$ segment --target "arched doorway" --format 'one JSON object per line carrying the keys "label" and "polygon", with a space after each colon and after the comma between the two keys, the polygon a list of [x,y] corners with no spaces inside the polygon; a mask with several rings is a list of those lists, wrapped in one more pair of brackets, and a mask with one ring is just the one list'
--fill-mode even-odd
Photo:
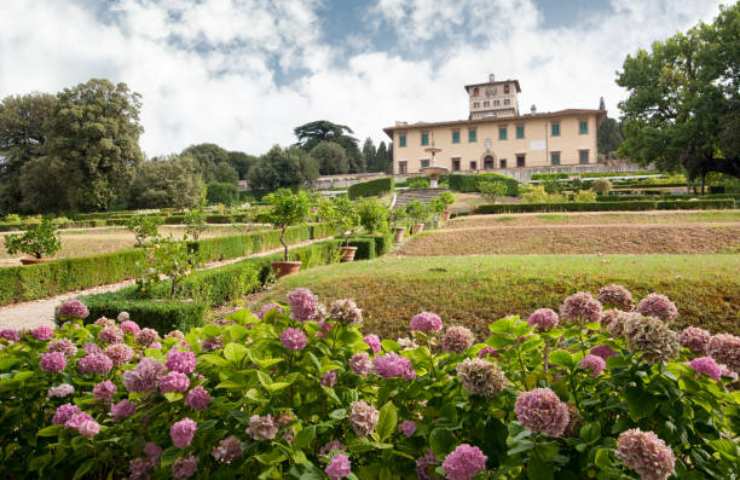
{"label": "arched doorway", "polygon": [[483,160],[483,166],[484,170],[490,170],[494,169],[495,165],[494,157],[491,155],[486,155]]}

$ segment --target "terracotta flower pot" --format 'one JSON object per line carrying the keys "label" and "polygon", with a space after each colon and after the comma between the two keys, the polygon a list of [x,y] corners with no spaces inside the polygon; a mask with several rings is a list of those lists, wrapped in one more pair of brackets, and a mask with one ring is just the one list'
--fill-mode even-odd
{"label": "terracotta flower pot", "polygon": [[357,249],[357,247],[348,246],[345,246],[341,247],[341,262],[352,262],[354,259]]}
{"label": "terracotta flower pot", "polygon": [[446,210],[441,214],[441,218],[440,218],[442,222],[446,222],[449,220],[450,216],[450,212]]}
{"label": "terracotta flower pot", "polygon": [[300,261],[277,261],[272,263],[272,268],[277,278],[281,278],[281,277],[299,272],[302,262]]}
{"label": "terracotta flower pot", "polygon": [[403,227],[396,227],[394,231],[394,239],[395,243],[401,243],[403,240],[406,229]]}
{"label": "terracotta flower pot", "polygon": [[21,258],[20,261],[22,265],[34,265],[43,263],[47,262],[47,259],[43,258],[27,257],[29,258]]}
{"label": "terracotta flower pot", "polygon": [[411,231],[412,235],[414,235],[423,232],[425,224],[423,223],[418,223],[413,225]]}

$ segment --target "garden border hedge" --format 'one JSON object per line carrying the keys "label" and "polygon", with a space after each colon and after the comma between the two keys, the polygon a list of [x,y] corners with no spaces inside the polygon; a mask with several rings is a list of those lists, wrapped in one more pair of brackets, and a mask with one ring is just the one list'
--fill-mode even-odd
{"label": "garden border hedge", "polygon": [[384,193],[391,192],[393,189],[394,184],[393,177],[385,177],[351,185],[348,189],[348,197],[353,200],[357,198],[365,197],[378,196]]}
{"label": "garden border hedge", "polygon": [[485,173],[473,175],[451,174],[448,178],[448,183],[450,190],[466,193],[478,192],[480,181],[492,180],[499,181],[505,184],[507,188],[507,196],[519,196],[519,182],[512,178],[495,173]]}
{"label": "garden border hedge", "polygon": [[635,211],[658,210],[669,210],[673,209],[682,210],[727,209],[736,209],[736,203],[734,199],[718,199],[716,200],[682,201],[640,201],[608,202],[597,202],[579,203],[575,202],[563,203],[500,204],[482,205],[474,209],[473,214],[525,213],[534,212],[572,212],[595,211]]}

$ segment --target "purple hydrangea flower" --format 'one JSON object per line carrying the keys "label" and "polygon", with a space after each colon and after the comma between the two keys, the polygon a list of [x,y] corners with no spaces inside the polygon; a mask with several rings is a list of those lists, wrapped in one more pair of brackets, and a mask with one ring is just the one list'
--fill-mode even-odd
{"label": "purple hydrangea flower", "polygon": [[548,388],[538,388],[519,394],[515,404],[515,411],[518,421],[526,428],[534,432],[539,432],[552,437],[558,437],[562,436],[570,420],[567,404],[561,401],[555,393]]}
{"label": "purple hydrangea flower", "polygon": [[122,343],[116,343],[118,344],[113,344],[107,347],[104,352],[112,361],[114,367],[122,365],[130,361],[133,357],[134,352],[131,348],[126,345]]}
{"label": "purple hydrangea flower", "polygon": [[116,326],[116,324],[115,320],[102,316],[95,321],[94,324],[101,327]]}
{"label": "purple hydrangea flower", "polygon": [[188,455],[190,456],[178,458],[172,465],[172,472],[173,478],[178,480],[190,478],[197,472],[198,460],[194,455]]}
{"label": "purple hydrangea flower", "polygon": [[264,317],[269,311],[275,310],[280,313],[283,313],[284,310],[283,307],[278,304],[274,303],[269,303],[261,306],[259,310],[257,311],[256,316],[260,319],[264,319]]}
{"label": "purple hydrangea flower", "polygon": [[740,337],[729,334],[723,333],[712,336],[707,346],[707,353],[718,362],[724,364],[729,368],[735,372],[740,372]]}
{"label": "purple hydrangea flower", "polygon": [[41,369],[49,373],[60,373],[65,369],[66,365],[66,359],[63,353],[59,352],[48,352],[41,355],[40,364]]}
{"label": "purple hydrangea flower", "polygon": [[616,454],[627,467],[637,472],[642,480],[665,480],[673,474],[675,466],[675,457],[669,446],[653,432],[644,432],[637,428],[625,431],[620,434],[617,440]]}
{"label": "purple hydrangea flower", "polygon": [[112,381],[108,380],[104,380],[94,386],[93,391],[93,396],[97,401],[106,403],[110,403],[117,390],[116,385]]}
{"label": "purple hydrangea flower", "polygon": [[127,371],[123,373],[123,384],[129,392],[145,392],[155,390],[159,384],[159,379],[164,373],[166,369],[161,363],[151,358],[145,357],[139,363],[135,369]]}
{"label": "purple hydrangea flower", "polygon": [[69,339],[64,338],[51,341],[48,345],[47,351],[52,352],[60,352],[64,354],[68,358],[74,356],[77,352],[77,348]]}
{"label": "purple hydrangea flower", "polygon": [[368,354],[363,352],[352,355],[349,361],[349,365],[352,371],[356,374],[362,376],[366,376],[372,371],[373,365]]}
{"label": "purple hydrangea flower", "polygon": [[86,422],[94,419],[88,414],[84,412],[80,412],[75,414],[74,414],[64,423],[64,427],[69,429],[78,430],[82,424]]}
{"label": "purple hydrangea flower", "polygon": [[170,350],[167,357],[166,365],[168,369],[185,374],[190,374],[196,369],[196,358],[194,353],[189,351],[184,351]]}
{"label": "purple hydrangea flower", "polygon": [[598,377],[604,370],[606,366],[606,362],[602,357],[592,354],[588,354],[583,358],[579,364],[579,367],[585,370],[589,371],[592,377]]}
{"label": "purple hydrangea flower", "polygon": [[91,342],[87,343],[83,346],[83,351],[88,354],[98,353],[103,353],[103,351],[97,344]]}
{"label": "purple hydrangea flower", "polygon": [[103,328],[98,334],[98,338],[101,342],[113,344],[122,342],[124,337],[123,331],[118,327],[114,325],[110,325]]}
{"label": "purple hydrangea flower", "polygon": [[47,395],[48,398],[63,398],[73,394],[75,392],[75,388],[70,384],[65,383],[54,387],[50,387],[48,390]]}
{"label": "purple hydrangea flower", "polygon": [[81,411],[80,408],[76,405],[70,403],[66,403],[59,406],[56,410],[52,420],[52,424],[58,424],[62,425],[66,423],[72,416],[82,412]]}
{"label": "purple hydrangea flower", "polygon": [[332,303],[329,310],[330,317],[345,325],[360,325],[363,321],[363,316],[362,311],[352,299],[340,299]]}
{"label": "purple hydrangea flower", "polygon": [[185,402],[189,407],[195,410],[203,410],[207,408],[211,401],[211,396],[205,388],[201,386],[196,386],[189,392],[186,397]]}
{"label": "purple hydrangea flower", "polygon": [[57,308],[57,316],[64,321],[76,319],[86,319],[89,315],[89,310],[83,303],[76,299],[72,299],[65,302]]}
{"label": "purple hydrangea flower", "polygon": [[679,343],[693,352],[699,354],[705,354],[707,349],[708,344],[711,337],[711,333],[705,329],[689,326],[682,331],[679,335]]}
{"label": "purple hydrangea flower", "polygon": [[590,352],[592,354],[600,357],[605,360],[617,354],[609,345],[598,345],[600,346],[593,347]]}
{"label": "purple hydrangea flower", "polygon": [[217,336],[215,337],[209,337],[203,340],[201,345],[203,350],[207,352],[217,350],[224,346],[223,338]]}
{"label": "purple hydrangea flower", "polygon": [[433,333],[441,331],[443,327],[443,323],[439,315],[435,313],[425,311],[413,316],[410,322],[410,331],[417,331],[427,333]]}
{"label": "purple hydrangea flower", "polygon": [[479,473],[485,470],[486,466],[487,456],[477,447],[466,444],[461,444],[452,452],[445,457],[442,466],[445,472],[447,480],[471,480]]}
{"label": "purple hydrangea flower", "polygon": [[4,339],[10,342],[16,342],[20,341],[21,336],[17,330],[11,329],[2,329],[0,332],[0,339]]}
{"label": "purple hydrangea flower", "polygon": [[[120,328],[123,332],[133,335],[135,337],[141,330],[140,326],[135,322],[131,320],[126,319],[126,320],[121,321]],[[120,319],[120,313],[119,315],[119,321]],[[124,313],[126,312],[121,312]]]}
{"label": "purple hydrangea flower", "polygon": [[159,388],[161,393],[176,392],[186,392],[190,385],[189,378],[185,374],[175,371],[171,371],[160,378]]}
{"label": "purple hydrangea flower", "polygon": [[31,330],[31,335],[37,340],[43,341],[47,341],[54,337],[54,330],[48,326],[44,325],[35,328]]}
{"label": "purple hydrangea flower", "polygon": [[706,375],[716,380],[720,379],[722,375],[721,366],[711,357],[706,356],[693,359],[689,362],[689,367],[698,373]]}
{"label": "purple hydrangea flower", "polygon": [[616,284],[611,284],[600,288],[597,298],[601,303],[625,311],[631,311],[634,305],[631,292],[623,286]]}
{"label": "purple hydrangea flower", "polygon": [[378,353],[381,349],[381,341],[378,335],[372,334],[368,334],[362,339],[366,343],[373,353]]}
{"label": "purple hydrangea flower", "polygon": [[242,453],[242,449],[241,442],[238,437],[231,435],[221,440],[217,446],[213,448],[211,454],[216,461],[220,463],[229,464],[241,457]]}
{"label": "purple hydrangea flower", "polygon": [[333,388],[336,384],[337,380],[337,372],[334,370],[327,372],[321,377],[320,384],[325,387]]}
{"label": "purple hydrangea flower", "polygon": [[289,327],[283,331],[280,336],[280,340],[285,348],[296,351],[304,349],[308,343],[308,339],[304,332],[301,329]]}
{"label": "purple hydrangea flower", "polygon": [[477,395],[489,398],[494,397],[504,389],[507,381],[504,372],[494,364],[484,359],[478,358],[468,359],[461,362],[456,366],[457,375],[463,386],[471,395]]}
{"label": "purple hydrangea flower", "polygon": [[411,380],[415,378],[416,374],[412,364],[408,358],[401,356],[393,352],[385,355],[375,357],[374,362],[374,372],[384,378],[402,378],[407,380]]}
{"label": "purple hydrangea flower", "polygon": [[197,430],[197,423],[191,419],[187,417],[173,424],[170,429],[170,437],[175,447],[180,448],[187,448],[191,443]]}
{"label": "purple hydrangea flower", "polygon": [[580,324],[587,323],[599,322],[601,318],[603,309],[601,303],[597,300],[588,292],[578,292],[566,298],[560,308],[560,317],[565,320]]}
{"label": "purple hydrangea flower", "polygon": [[559,321],[558,315],[554,310],[547,308],[541,308],[534,311],[528,318],[528,324],[533,327],[538,331],[542,332],[551,330],[558,325]]}
{"label": "purple hydrangea flower", "polygon": [[150,480],[150,472],[154,469],[155,465],[150,459],[140,457],[133,459],[129,462],[129,475],[128,480]]}
{"label": "purple hydrangea flower", "polygon": [[403,420],[399,426],[399,430],[405,437],[409,438],[413,436],[416,430],[416,422],[409,420]]}
{"label": "purple hydrangea flower", "polygon": [[435,455],[431,449],[428,449],[424,455],[416,460],[416,472],[418,480],[433,480],[439,477],[434,472],[438,461]]}
{"label": "purple hydrangea flower", "polygon": [[332,440],[321,447],[319,451],[319,456],[322,457],[332,456],[333,454],[340,453],[346,453],[346,448],[344,444],[338,440]]}
{"label": "purple hydrangea flower", "polygon": [[494,348],[490,346],[484,346],[478,353],[478,358],[484,359],[487,357],[498,357],[499,355],[499,351]]}
{"label": "purple hydrangea flower", "polygon": [[109,373],[113,366],[112,360],[106,355],[102,353],[94,353],[86,355],[79,360],[78,361],[77,366],[80,373],[87,374],[105,374]]}
{"label": "purple hydrangea flower", "polygon": [[136,405],[132,402],[127,399],[125,399],[111,405],[111,415],[114,421],[119,421],[130,416],[134,414],[136,410]]}
{"label": "purple hydrangea flower", "polygon": [[667,322],[674,320],[678,315],[678,310],[676,306],[667,296],[656,293],[651,293],[639,302],[636,310],[643,315],[655,317]]}
{"label": "purple hydrangea flower", "polygon": [[356,435],[361,436],[367,436],[374,431],[376,425],[379,419],[379,411],[363,400],[360,400],[352,403],[350,416],[349,418],[352,428]]}
{"label": "purple hydrangea flower", "polygon": [[290,305],[292,318],[297,321],[315,320],[319,311],[319,306],[318,299],[310,290],[303,288],[299,288],[290,292],[287,297]]}
{"label": "purple hydrangea flower", "polygon": [[468,328],[460,326],[454,326],[447,329],[443,337],[442,338],[441,345],[444,351],[458,353],[463,353],[472,346],[475,341],[475,336]]}
{"label": "purple hydrangea flower", "polygon": [[150,346],[154,343],[159,341],[159,335],[157,331],[153,329],[149,328],[142,328],[136,335],[136,341],[141,345],[146,346]]}
{"label": "purple hydrangea flower", "polygon": [[86,438],[92,438],[96,436],[100,431],[100,426],[98,422],[94,420],[90,419],[85,421],[81,423],[77,429],[82,436]]}
{"label": "purple hydrangea flower", "polygon": [[348,456],[344,454],[336,454],[330,461],[324,471],[331,480],[340,480],[348,477],[351,473],[351,463]]}
{"label": "purple hydrangea flower", "polygon": [[271,415],[269,414],[264,416],[256,415],[251,415],[246,432],[253,439],[257,441],[272,440],[276,437],[279,428]]}

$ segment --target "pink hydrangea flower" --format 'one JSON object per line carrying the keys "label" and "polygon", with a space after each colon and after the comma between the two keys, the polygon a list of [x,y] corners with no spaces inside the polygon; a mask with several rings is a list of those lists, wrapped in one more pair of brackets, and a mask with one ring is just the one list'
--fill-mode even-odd
{"label": "pink hydrangea flower", "polygon": [[78,361],[77,366],[80,373],[87,374],[105,374],[109,373],[113,366],[112,360],[106,355],[102,353],[92,353],[85,356]]}
{"label": "pink hydrangea flower", "polygon": [[155,465],[150,459],[140,457],[133,459],[129,462],[129,475],[128,480],[149,480],[151,476],[150,473],[154,469]]}
{"label": "pink hydrangea flower", "polygon": [[366,376],[372,371],[373,365],[368,354],[363,352],[352,355],[349,361],[349,365],[352,371],[356,374],[362,376]]}
{"label": "pink hydrangea flower", "polygon": [[689,367],[698,373],[706,375],[716,380],[720,379],[722,375],[721,366],[711,357],[706,356],[693,359],[689,362]]}
{"label": "pink hydrangea flower", "polygon": [[176,392],[183,392],[187,391],[190,385],[189,378],[184,374],[176,371],[172,371],[160,378],[159,387],[161,393]]}
{"label": "pink hydrangea flower", "polygon": [[118,327],[114,325],[110,325],[103,328],[98,334],[98,338],[101,342],[114,344],[115,343],[119,343],[123,341],[124,335],[123,331]]}
{"label": "pink hydrangea flower", "polygon": [[305,333],[301,329],[289,327],[282,332],[280,336],[280,340],[285,348],[296,351],[304,349],[308,343],[308,339]]}
{"label": "pink hydrangea flower", "polygon": [[321,447],[319,451],[319,456],[322,457],[332,456],[333,454],[340,453],[346,453],[346,448],[344,444],[338,440],[332,440]]}
{"label": "pink hydrangea flower", "polygon": [[519,422],[526,428],[534,432],[539,432],[551,437],[558,437],[562,436],[570,420],[567,404],[561,401],[555,393],[548,388],[538,388],[518,395],[515,405],[515,413]]}
{"label": "pink hydrangea flower", "polygon": [[205,388],[201,386],[196,386],[189,392],[186,397],[185,402],[189,407],[195,410],[203,410],[207,408],[211,401],[211,396]]}
{"label": "pink hydrangea flower", "polygon": [[363,316],[362,311],[352,299],[340,299],[333,302],[329,309],[329,314],[331,318],[336,320],[340,323],[347,325],[360,325],[363,321]]}
{"label": "pink hydrangea flower", "polygon": [[644,432],[637,428],[622,432],[618,437],[616,454],[627,467],[635,471],[642,480],[666,480],[674,473],[675,463],[675,457],[669,446],[653,432]]}
{"label": "pink hydrangea flower", "polygon": [[143,451],[147,458],[153,461],[158,461],[162,453],[163,449],[154,442],[147,442],[144,447]]}
{"label": "pink hydrangea flower", "polygon": [[287,297],[291,308],[291,315],[294,320],[299,321],[315,320],[319,311],[319,306],[318,299],[310,290],[303,288],[299,288],[290,292]]}
{"label": "pink hydrangea flower", "polygon": [[41,369],[49,373],[60,373],[65,369],[66,365],[66,359],[63,353],[59,352],[48,352],[41,355],[40,364]]}
{"label": "pink hydrangea flower", "polygon": [[598,345],[600,346],[593,347],[590,352],[593,355],[599,356],[605,360],[617,354],[609,345]]}
{"label": "pink hydrangea flower", "polygon": [[64,354],[68,358],[74,356],[77,352],[77,348],[69,339],[64,338],[51,341],[48,345],[47,351],[52,352],[60,352]]}
{"label": "pink hydrangea flower", "polygon": [[740,372],[740,337],[729,334],[723,333],[712,336],[707,346],[707,354],[720,363],[726,364],[728,368],[736,372]]}
{"label": "pink hydrangea flower", "polygon": [[[134,321],[126,319],[126,320],[121,321],[120,328],[123,332],[133,335],[135,337],[141,330],[140,326]],[[119,315],[119,321],[120,319],[120,313]],[[121,312],[124,313],[126,312]]]}
{"label": "pink hydrangea flower", "polygon": [[110,403],[117,390],[116,385],[112,381],[108,380],[104,380],[94,386],[93,391],[93,396],[97,401],[106,403]]}
{"label": "pink hydrangea flower", "polygon": [[405,437],[409,438],[415,434],[416,428],[416,422],[409,420],[403,420],[399,426],[399,430]]}
{"label": "pink hydrangea flower", "polygon": [[77,430],[83,437],[88,438],[92,438],[96,436],[100,431],[100,426],[98,422],[94,420],[86,420],[80,424]]}
{"label": "pink hydrangea flower", "polygon": [[136,410],[136,405],[132,402],[127,399],[125,399],[111,405],[111,415],[114,421],[119,421],[130,416],[134,414]]}
{"label": "pink hydrangea flower", "polygon": [[82,424],[86,422],[94,419],[88,414],[84,412],[80,412],[75,414],[74,414],[64,423],[64,427],[68,429],[78,430]]}
{"label": "pink hydrangea flower", "polygon": [[127,371],[123,373],[123,384],[129,392],[144,392],[151,391],[157,388],[159,384],[159,379],[165,372],[166,368],[159,362],[151,358],[146,357],[141,359],[135,369]]}
{"label": "pink hydrangea flower", "polygon": [[196,369],[196,358],[194,353],[189,351],[184,351],[170,350],[167,357],[166,365],[168,369],[185,374],[190,374]]}
{"label": "pink hydrangea flower", "polygon": [[150,346],[154,343],[159,341],[159,335],[157,331],[153,329],[149,328],[142,328],[136,335],[136,341],[141,345],[146,346]]}
{"label": "pink hydrangea flower", "polygon": [[487,357],[498,357],[499,355],[499,351],[494,348],[490,346],[484,346],[478,353],[478,358],[484,359]]}
{"label": "pink hydrangea flower", "polygon": [[207,352],[217,350],[223,347],[224,345],[223,339],[220,337],[208,337],[202,341],[201,345],[203,350]]}
{"label": "pink hydrangea flower", "polygon": [[579,364],[579,367],[585,370],[589,371],[592,377],[598,377],[604,370],[606,366],[606,362],[602,357],[592,354],[588,354],[583,358]]}
{"label": "pink hydrangea flower", "polygon": [[170,429],[170,437],[175,447],[180,448],[186,448],[191,444],[197,429],[197,423],[191,419],[187,417],[173,424]]}
{"label": "pink hydrangea flower", "polygon": [[178,458],[172,465],[172,474],[174,479],[179,480],[190,478],[197,472],[198,460],[194,455],[188,455],[190,456]]}
{"label": "pink hydrangea flower", "polygon": [[66,403],[57,407],[51,423],[55,424],[62,425],[66,423],[72,416],[82,412],[81,411],[80,408],[76,405],[70,403]]}
{"label": "pink hydrangea flower", "polygon": [[402,378],[407,380],[411,380],[415,378],[416,374],[412,364],[408,358],[401,356],[393,352],[385,355],[375,357],[374,362],[374,371],[383,378]]}
{"label": "pink hydrangea flower", "polygon": [[95,321],[94,324],[101,327],[116,326],[116,324],[115,320],[102,316]]}
{"label": "pink hydrangea flower", "polygon": [[690,326],[682,330],[679,336],[679,343],[693,352],[699,354],[705,354],[707,349],[708,344],[712,334],[708,330]]}
{"label": "pink hydrangea flower", "polygon": [[428,449],[424,455],[416,460],[416,472],[418,480],[433,480],[439,478],[434,472],[435,468],[438,463],[438,461],[435,455],[431,449]]}
{"label": "pink hydrangea flower", "polygon": [[611,284],[600,288],[597,298],[601,303],[625,311],[630,311],[634,305],[631,292],[623,286],[616,284]]}
{"label": "pink hydrangea flower", "polygon": [[211,453],[215,460],[220,463],[229,464],[241,457],[242,451],[241,442],[238,437],[231,435],[221,440],[216,447],[214,447]]}
{"label": "pink hydrangea flower", "polygon": [[103,351],[97,344],[91,342],[87,343],[83,346],[83,351],[88,354],[98,353],[103,353]]}
{"label": "pink hydrangea flower", "polygon": [[477,447],[466,444],[461,444],[452,452],[446,456],[442,464],[447,480],[471,480],[479,473],[485,470],[486,466],[487,456]]}
{"label": "pink hydrangea flower", "polygon": [[352,403],[351,410],[349,418],[352,428],[356,435],[361,436],[368,436],[374,431],[379,419],[379,411],[371,405],[362,400],[360,400]]}
{"label": "pink hydrangea flower", "polygon": [[655,317],[667,322],[674,320],[678,315],[678,310],[676,306],[667,296],[656,293],[651,293],[639,302],[636,310],[643,315]]}
{"label": "pink hydrangea flower", "polygon": [[72,299],[65,302],[57,308],[57,316],[64,321],[75,319],[86,319],[89,315],[89,310],[83,303],[76,299]]}
{"label": "pink hydrangea flower", "polygon": [[35,328],[31,330],[31,334],[36,340],[43,341],[47,341],[54,337],[54,330],[48,326],[44,325]]}
{"label": "pink hydrangea flower", "polygon": [[327,372],[321,377],[320,384],[325,387],[333,388],[336,384],[337,380],[337,372],[334,370]]}
{"label": "pink hydrangea flower", "polygon": [[245,432],[250,435],[252,439],[259,441],[272,440],[276,437],[279,428],[272,416],[269,414],[264,416],[257,415],[253,415],[250,417],[249,424]]}
{"label": "pink hydrangea flower", "polygon": [[378,335],[372,334],[368,334],[362,339],[366,343],[373,353],[377,353],[381,351],[381,341]]}
{"label": "pink hydrangea flower", "polygon": [[16,342],[20,341],[21,336],[17,330],[11,329],[2,329],[0,332],[0,339],[4,339],[10,342]]}
{"label": "pink hydrangea flower", "polygon": [[475,336],[468,328],[460,326],[454,326],[447,329],[443,337],[442,338],[441,345],[444,351],[458,353],[463,353],[472,346],[475,341]]}
{"label": "pink hydrangea flower", "polygon": [[75,392],[75,388],[70,384],[65,383],[54,387],[50,387],[48,390],[47,395],[48,398],[63,398],[73,394]]}
{"label": "pink hydrangea flower", "polygon": [[274,303],[269,303],[261,306],[259,310],[257,311],[256,315],[259,319],[263,319],[266,314],[271,311],[275,310],[280,313],[283,313],[284,311],[283,307],[278,304]]}
{"label": "pink hydrangea flower", "polygon": [[324,471],[331,480],[340,480],[348,477],[351,473],[351,463],[348,456],[344,454],[336,454],[330,461]]}
{"label": "pink hydrangea flower", "polygon": [[600,302],[594,298],[589,292],[578,292],[566,298],[560,308],[560,317],[565,320],[580,324],[587,323],[599,322],[601,318],[603,308]]}
{"label": "pink hydrangea flower", "polygon": [[119,366],[124,364],[130,361],[133,357],[134,352],[131,348],[126,345],[122,343],[117,343],[108,346],[104,352],[111,360],[113,362],[113,366]]}
{"label": "pink hydrangea flower", "polygon": [[422,312],[412,317],[410,324],[410,331],[417,331],[427,333],[433,333],[441,331],[443,327],[443,322],[438,314],[431,312]]}
{"label": "pink hydrangea flower", "polygon": [[542,332],[551,330],[557,326],[559,322],[559,316],[554,310],[547,308],[541,308],[534,311],[528,318],[528,324],[533,327],[538,331]]}

